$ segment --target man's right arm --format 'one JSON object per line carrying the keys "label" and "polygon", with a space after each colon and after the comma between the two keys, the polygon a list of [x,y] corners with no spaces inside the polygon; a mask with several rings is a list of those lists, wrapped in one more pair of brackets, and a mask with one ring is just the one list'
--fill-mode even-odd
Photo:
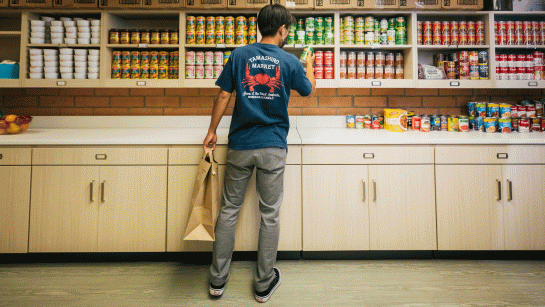
{"label": "man's right arm", "polygon": [[306,66],[306,75],[312,85],[312,90],[310,94],[308,95],[312,95],[315,91],[316,87],[316,83],[315,78],[313,66],[314,65],[315,55],[313,54],[313,55],[308,57],[307,59]]}
{"label": "man's right arm", "polygon": [[211,121],[208,132],[203,144],[205,149],[210,145],[212,145],[212,148],[215,149],[217,140],[216,130],[225,111],[229,103],[232,93],[220,89],[213,108],[212,116]]}

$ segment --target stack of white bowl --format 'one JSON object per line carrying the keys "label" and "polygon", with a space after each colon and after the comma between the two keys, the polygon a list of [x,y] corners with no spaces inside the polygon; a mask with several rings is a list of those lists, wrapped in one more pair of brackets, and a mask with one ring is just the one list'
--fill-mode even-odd
{"label": "stack of white bowl", "polygon": [[44,66],[44,61],[43,49],[31,48],[29,51],[30,56],[29,77],[32,79],[41,79],[43,78]]}
{"label": "stack of white bowl", "polygon": [[100,42],[100,20],[96,19],[92,19],[90,20],[91,26],[91,44],[99,44]]}
{"label": "stack of white bowl", "polygon": [[64,79],[73,79],[74,77],[74,49],[70,48],[61,48],[60,51],[60,68],[61,78]]}
{"label": "stack of white bowl", "polygon": [[99,49],[89,49],[88,62],[87,60],[88,66],[88,75],[87,75],[89,79],[98,79],[99,77]]}
{"label": "stack of white bowl", "polygon": [[74,66],[75,64],[74,71],[75,69],[74,78],[77,79],[86,79],[87,75],[87,62],[88,50],[86,49],[75,49],[74,52],[75,53],[74,58]]}
{"label": "stack of white bowl", "polygon": [[31,23],[30,28],[31,31],[30,36],[30,43],[33,44],[43,44],[45,43],[46,31],[46,22],[42,20],[31,20],[30,23]]}
{"label": "stack of white bowl", "polygon": [[59,51],[55,49],[45,49],[43,50],[44,54],[44,75],[46,79],[58,79],[59,77],[59,59],[58,55]]}
{"label": "stack of white bowl", "polygon": [[63,22],[54,20],[51,23],[50,32],[51,30],[51,43],[54,44],[63,44],[64,42],[64,31]]}

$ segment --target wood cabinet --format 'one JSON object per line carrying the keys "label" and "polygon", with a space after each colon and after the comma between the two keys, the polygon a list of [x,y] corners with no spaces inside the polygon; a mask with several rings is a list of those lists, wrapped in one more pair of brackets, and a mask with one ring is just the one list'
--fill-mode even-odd
{"label": "wood cabinet", "polygon": [[2,213],[0,216],[0,253],[26,253],[28,250],[28,234],[29,218],[31,166],[0,166],[0,172],[2,176],[0,183],[0,209]]}

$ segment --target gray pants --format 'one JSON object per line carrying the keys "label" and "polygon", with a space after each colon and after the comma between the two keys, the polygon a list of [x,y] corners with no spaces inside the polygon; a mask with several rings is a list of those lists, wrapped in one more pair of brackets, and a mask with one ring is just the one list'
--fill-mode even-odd
{"label": "gray pants", "polygon": [[272,147],[253,150],[236,150],[228,149],[226,171],[223,192],[223,203],[216,223],[215,234],[216,238],[213,247],[213,258],[210,270],[210,282],[217,286],[224,284],[227,280],[229,272],[233,250],[237,217],[243,203],[248,183],[253,173],[254,167],[256,167],[256,185],[261,221],[259,235],[257,269],[254,277],[255,291],[265,291],[274,278],[273,268],[276,259],[279,237],[279,212],[283,195],[283,179],[287,153],[287,149],[283,148]]}

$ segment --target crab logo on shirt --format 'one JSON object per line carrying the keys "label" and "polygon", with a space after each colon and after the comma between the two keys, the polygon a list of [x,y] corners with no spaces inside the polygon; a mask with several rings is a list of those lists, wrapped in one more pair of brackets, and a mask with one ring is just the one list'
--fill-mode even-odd
{"label": "crab logo on shirt", "polygon": [[270,87],[270,93],[274,93],[275,88],[279,89],[283,84],[280,79],[281,73],[280,65],[276,66],[276,73],[274,77],[272,77],[267,74],[263,73],[259,73],[253,76],[250,73],[250,63],[247,63],[245,73],[245,77],[242,82],[244,85],[244,87],[249,87],[249,90],[253,92],[255,86],[260,85],[264,85]]}

